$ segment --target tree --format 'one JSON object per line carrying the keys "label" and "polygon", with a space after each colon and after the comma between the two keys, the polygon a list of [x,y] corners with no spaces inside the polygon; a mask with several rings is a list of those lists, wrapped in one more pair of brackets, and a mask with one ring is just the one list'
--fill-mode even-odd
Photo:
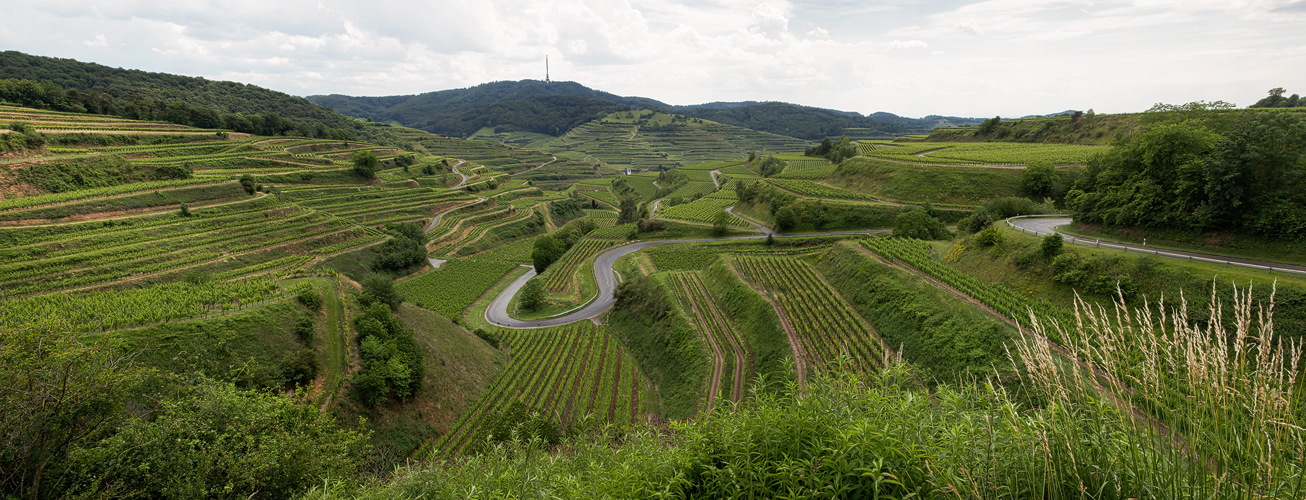
{"label": "tree", "polygon": [[255,182],[252,176],[248,174],[245,174],[240,177],[239,182],[246,193],[252,195],[255,191]]}
{"label": "tree", "polygon": [[560,241],[552,235],[545,234],[537,237],[533,245],[532,256],[532,262],[538,274],[542,274],[550,265],[558,260],[565,253],[567,248],[564,243]]}
{"label": "tree", "polygon": [[725,235],[728,229],[729,215],[724,209],[718,211],[714,219],[713,230],[713,235],[720,236]]}
{"label": "tree", "polygon": [[998,128],[1002,120],[999,115],[984,121],[978,128],[978,133],[981,135],[989,135],[995,132]]}
{"label": "tree", "polygon": [[1055,257],[1061,253],[1063,249],[1063,237],[1058,233],[1053,233],[1043,238],[1041,244],[1041,251],[1044,256],[1048,258],[1051,258]]}
{"label": "tree", "polygon": [[536,278],[532,278],[526,282],[521,291],[519,302],[519,306],[523,309],[529,311],[535,311],[544,303],[545,297],[545,292],[540,279]]}
{"label": "tree", "polygon": [[375,304],[385,304],[393,311],[397,311],[404,299],[395,288],[393,280],[386,276],[378,274],[369,274],[364,276],[360,282],[363,290],[359,300],[368,306]]}
{"label": "tree", "polygon": [[897,217],[893,235],[895,237],[921,239],[926,240],[947,238],[949,233],[943,222],[930,216],[926,210],[919,208],[902,213]]}
{"label": "tree", "polygon": [[293,498],[310,487],[358,468],[367,449],[367,433],[339,428],[330,414],[317,411],[306,392],[293,399],[277,394],[241,390],[228,383],[202,381],[188,397],[162,403],[164,409],[155,419],[130,419],[117,434],[75,457],[87,480],[72,491],[87,496],[117,496],[112,493],[130,492],[141,498]]}
{"label": "tree", "polygon": [[778,211],[775,215],[776,230],[783,232],[792,229],[798,224],[799,218],[798,213],[791,207],[785,206]]}
{"label": "tree", "polygon": [[1022,173],[1021,183],[1022,189],[1026,195],[1036,199],[1040,199],[1051,194],[1057,180],[1055,167],[1051,163],[1044,161],[1033,161],[1026,167]]}
{"label": "tree", "polygon": [[379,160],[373,152],[369,150],[364,150],[353,153],[352,160],[355,174],[366,179],[371,179],[375,178],[375,172],[379,164]]}
{"label": "tree", "polygon": [[0,410],[0,494],[6,497],[55,498],[57,492],[66,488],[71,466],[66,459],[71,454],[107,436],[127,415],[125,403],[153,378],[153,373],[134,364],[134,356],[122,350],[113,337],[98,339],[69,331],[36,331],[20,328],[4,332],[0,347]]}

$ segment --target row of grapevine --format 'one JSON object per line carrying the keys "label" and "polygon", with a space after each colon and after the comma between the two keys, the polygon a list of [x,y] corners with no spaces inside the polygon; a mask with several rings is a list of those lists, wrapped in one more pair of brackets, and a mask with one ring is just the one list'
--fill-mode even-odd
{"label": "row of grapevine", "polygon": [[828,370],[837,366],[845,356],[850,360],[854,369],[869,370],[879,365],[885,357],[885,348],[875,332],[809,265],[799,260],[785,257],[739,255],[735,260],[740,270],[753,282],[761,285],[781,308],[801,340],[813,367]]}
{"label": "row of grapevine", "polygon": [[209,184],[218,184],[223,183],[212,179],[185,179],[181,180],[155,181],[119,185],[100,188],[93,188],[64,192],[4,199],[0,201],[0,212],[37,208],[42,206],[104,197],[132,194],[144,192]]}
{"label": "row of grapevine", "polygon": [[[736,203],[734,199],[708,198],[701,198],[690,203],[667,207],[658,211],[658,217],[670,219],[677,219],[710,224],[714,223],[720,212]],[[747,223],[735,217],[727,217],[727,224],[733,226],[747,226]]]}
{"label": "row of grapevine", "polygon": [[556,262],[549,266],[543,277],[545,290],[552,294],[558,294],[566,292],[572,283],[577,270],[582,263],[597,255],[603,250],[615,243],[611,240],[588,237],[580,240]]}
{"label": "row of grapevine", "polygon": [[775,178],[771,178],[766,180],[773,185],[793,192],[801,195],[824,198],[859,200],[876,200],[872,196],[851,192],[805,180]]}
{"label": "row of grapevine", "polygon": [[1042,318],[1055,320],[1064,325],[1073,324],[1073,317],[1062,309],[1044,301],[1037,301],[1017,293],[999,284],[989,284],[943,263],[930,254],[930,246],[923,241],[898,238],[872,238],[861,241],[862,246],[886,259],[900,261],[943,282],[964,294],[977,300],[998,312],[1025,326],[1030,326],[1030,311]]}
{"label": "row of grapevine", "polygon": [[195,317],[240,307],[244,304],[265,301],[281,295],[285,291],[268,278],[257,278],[252,280],[218,281],[204,283],[178,282],[143,288],[68,294],[55,294],[0,300],[0,330],[10,331],[33,330],[58,330],[84,332],[103,331],[157,322]]}
{"label": "row of grapevine", "polygon": [[395,287],[407,301],[455,320],[461,317],[463,310],[483,294],[516,265],[511,263],[485,260],[452,259],[443,263],[440,267],[398,282]]}
{"label": "row of grapevine", "polygon": [[706,407],[710,412],[719,396],[737,404],[743,398],[743,387],[749,362],[746,356],[742,337],[731,325],[729,321],[717,306],[696,273],[673,273],[669,278],[677,297],[687,311],[693,315],[697,326],[713,353],[713,366],[712,379],[717,384],[709,387]]}
{"label": "row of grapevine", "polygon": [[642,380],[634,363],[616,338],[587,321],[546,330],[528,330],[499,333],[502,345],[510,355],[509,363],[478,401],[435,446],[443,456],[451,456],[463,450],[474,449],[487,439],[490,429],[497,423],[498,413],[519,401],[531,412],[536,412],[562,428],[588,415],[623,425],[634,424],[646,405]]}
{"label": "row of grapevine", "polygon": [[800,170],[792,170],[786,171],[774,177],[773,179],[823,179],[830,176],[837,169],[838,165],[826,165],[817,167],[807,168]]}

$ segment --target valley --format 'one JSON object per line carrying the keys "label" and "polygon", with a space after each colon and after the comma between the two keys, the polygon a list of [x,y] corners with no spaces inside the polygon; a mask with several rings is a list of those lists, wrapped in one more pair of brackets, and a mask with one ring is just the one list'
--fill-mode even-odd
{"label": "valley", "polygon": [[[934,498],[944,484],[960,497],[988,497],[982,481],[1021,498],[1060,498],[1073,487],[1206,494],[1290,499],[1301,478],[1300,342],[1306,335],[1306,259],[1291,248],[1301,242],[1302,143],[1293,140],[1304,119],[1298,111],[1220,110],[1199,128],[1190,118],[1163,114],[1075,115],[992,121],[937,118],[954,127],[876,125],[858,114],[831,123],[864,133],[814,139],[743,127],[766,119],[527,81],[493,98],[463,88],[463,102],[431,94],[403,99],[313,96],[356,117],[306,103],[333,126],[293,116],[274,134],[234,110],[207,124],[52,109],[0,93],[0,243],[0,362],[10,385],[49,388],[71,379],[79,394],[9,390],[1,401],[17,409],[0,427],[15,450],[4,455],[3,492],[34,491],[32,497],[109,496],[123,488],[163,497],[161,483],[189,480],[183,462],[243,464],[241,439],[282,450],[297,442],[313,451],[266,458],[264,472],[302,467],[300,475],[245,478],[232,491],[255,497],[275,482],[290,498],[417,496],[436,490],[458,494],[540,473],[540,492],[668,490],[683,498],[754,487],[721,471],[816,471],[849,484],[837,497],[880,492]],[[1242,172],[1235,146],[1289,152],[1279,164],[1256,163],[1235,195],[1195,179]],[[1079,468],[1132,471],[1126,486]],[[31,485],[31,477],[52,471],[70,478],[54,486]],[[1243,256],[1232,241],[1262,241],[1265,248]],[[147,456],[125,450],[135,441],[154,448]],[[824,462],[836,454],[860,457],[847,465]],[[55,452],[41,447],[53,437],[69,443]],[[170,479],[139,479],[153,466]],[[513,119],[469,128],[485,116]],[[70,418],[68,427],[32,424]]]}

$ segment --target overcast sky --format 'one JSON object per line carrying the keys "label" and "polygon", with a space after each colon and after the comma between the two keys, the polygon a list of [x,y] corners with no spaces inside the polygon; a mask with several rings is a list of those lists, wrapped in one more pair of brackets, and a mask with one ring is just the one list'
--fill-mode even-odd
{"label": "overcast sky", "polygon": [[641,0],[563,1],[438,0],[434,1],[224,1],[41,0],[6,3],[0,26],[0,49],[89,61],[111,66],[246,82],[293,94],[396,95],[464,87],[497,80],[544,79],[544,57],[548,55],[553,80],[568,80],[617,94],[649,97],[673,104],[749,100],[773,100],[866,113],[885,110],[902,115],[1015,116],[1092,108],[1099,112],[1137,112],[1156,104],[1222,99],[1246,107],[1275,86],[1306,95],[1306,0],[1086,1],[1014,0],[965,1]]}

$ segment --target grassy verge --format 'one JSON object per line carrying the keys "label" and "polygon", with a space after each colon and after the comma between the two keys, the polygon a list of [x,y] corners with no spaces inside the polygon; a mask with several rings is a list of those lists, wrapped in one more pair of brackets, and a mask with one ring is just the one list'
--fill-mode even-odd
{"label": "grassy verge", "polygon": [[497,328],[485,320],[485,314],[492,301],[510,284],[519,277],[529,271],[530,267],[520,266],[515,268],[502,278],[473,303],[465,309],[461,321],[464,326],[472,330],[479,328],[489,331],[493,331]]}
{"label": "grassy verge", "polygon": [[723,260],[717,260],[701,272],[702,281],[722,312],[744,337],[748,359],[751,365],[745,372],[751,376],[761,376],[769,384],[782,384],[795,378],[792,368],[792,352],[784,329],[771,304],[732,272]]}
{"label": "grassy verge", "polygon": [[941,381],[953,382],[985,378],[994,374],[996,368],[1001,374],[1011,370],[1003,346],[1014,337],[1014,329],[968,303],[911,272],[891,267],[856,248],[854,242],[836,244],[827,254],[809,259],[849,303],[861,313],[892,348],[899,349],[903,358],[922,367],[926,375]]}
{"label": "grassy verge", "polygon": [[[1118,283],[1130,305],[1139,305],[1145,300],[1155,302],[1163,298],[1168,307],[1176,307],[1182,294],[1192,304],[1209,304],[1214,280],[1216,298],[1232,304],[1232,281],[1243,287],[1253,284],[1252,298],[1255,302],[1268,304],[1273,285],[1277,282],[1275,327],[1280,336],[1298,338],[1306,335],[1306,277],[1199,262],[1150,256],[1135,253],[1067,244],[1058,258],[1045,258],[1040,251],[1041,239],[1009,228],[1003,228],[1004,242],[992,247],[979,247],[971,237],[952,242],[933,242],[935,253],[951,265],[986,282],[999,284],[1036,300],[1047,300],[1069,311],[1077,294],[1090,303],[1097,303],[1109,308]],[[1196,321],[1210,321],[1207,307],[1196,307],[1188,313]]]}
{"label": "grassy verge", "polygon": [[1146,243],[1148,247],[1213,254],[1231,257],[1301,265],[1306,265],[1306,244],[1271,240],[1249,235],[1226,233],[1196,233],[1179,231],[1133,228],[1109,228],[1095,224],[1073,223],[1058,227],[1058,231],[1082,237],[1116,241],[1139,245]]}
{"label": "grassy verge", "polygon": [[675,300],[662,274],[628,280],[621,285],[617,293],[617,303],[604,319],[607,326],[623,340],[630,353],[639,363],[641,369],[659,389],[663,414],[670,418],[690,418],[697,412],[700,393],[709,374],[708,349],[689,319],[675,307]]}

